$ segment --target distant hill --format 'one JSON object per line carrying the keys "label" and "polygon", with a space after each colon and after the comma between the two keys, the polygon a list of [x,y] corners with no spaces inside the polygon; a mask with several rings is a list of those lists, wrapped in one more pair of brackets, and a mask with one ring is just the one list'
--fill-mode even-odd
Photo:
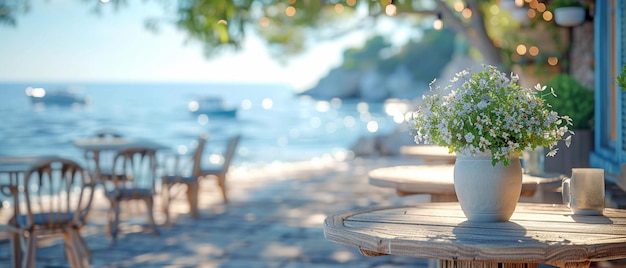
{"label": "distant hill", "polygon": [[421,95],[428,90],[428,84],[435,78],[439,77],[444,68],[452,58],[455,50],[455,35],[453,31],[444,29],[439,31],[433,30],[426,30],[422,39],[418,41],[410,41],[397,52],[392,53],[391,44],[381,36],[370,38],[362,48],[352,48],[345,51],[343,65],[330,71],[328,75],[320,80],[316,86],[302,93],[319,99],[342,98],[364,99],[370,101],[383,101],[388,98],[413,98]]}

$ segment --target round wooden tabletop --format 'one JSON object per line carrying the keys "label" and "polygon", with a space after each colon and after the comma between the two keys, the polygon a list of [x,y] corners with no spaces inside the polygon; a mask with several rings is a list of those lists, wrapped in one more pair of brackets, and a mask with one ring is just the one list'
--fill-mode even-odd
{"label": "round wooden tabletop", "polygon": [[[403,165],[373,169],[368,174],[370,184],[381,187],[394,188],[400,195],[417,194],[446,195],[456,196],[453,181],[454,165]],[[546,190],[560,187],[562,176],[558,174],[535,175],[523,174],[522,181],[522,196],[533,196],[538,189]],[[443,200],[446,201],[455,201],[453,200]]]}
{"label": "round wooden tabletop", "polygon": [[324,231],[325,237],[333,242],[357,248],[366,256],[393,255],[421,258],[436,259],[445,267],[493,267],[527,267],[537,267],[540,262],[563,267],[588,267],[591,262],[626,258],[626,210],[605,208],[604,216],[584,216],[574,215],[569,209],[562,205],[535,204],[519,203],[510,221],[506,222],[479,222],[467,221],[458,203],[426,203],[409,206],[372,208],[330,216],[325,220]]}
{"label": "round wooden tabletop", "polygon": [[418,157],[422,159],[427,163],[442,162],[450,164],[454,163],[456,159],[456,153],[450,153],[448,148],[439,146],[429,145],[414,145],[412,146],[400,146],[400,153],[404,155],[409,156]]}

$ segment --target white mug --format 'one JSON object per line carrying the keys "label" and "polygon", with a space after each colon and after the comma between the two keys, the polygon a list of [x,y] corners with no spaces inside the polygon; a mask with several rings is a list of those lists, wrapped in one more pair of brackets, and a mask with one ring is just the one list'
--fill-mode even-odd
{"label": "white mug", "polygon": [[562,193],[563,203],[567,205],[575,214],[584,215],[603,215],[605,195],[604,173],[604,169],[598,168],[573,168],[571,178],[564,178],[562,182]]}

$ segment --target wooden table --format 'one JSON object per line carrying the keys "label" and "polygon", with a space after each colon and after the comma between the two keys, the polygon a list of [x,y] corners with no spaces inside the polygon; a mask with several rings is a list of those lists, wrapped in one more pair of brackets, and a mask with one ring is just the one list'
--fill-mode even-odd
{"label": "wooden table", "polygon": [[143,139],[114,138],[87,138],[85,139],[78,139],[73,141],[73,144],[77,147],[84,150],[97,151],[117,151],[129,148],[138,147],[145,147],[157,149],[165,149],[169,148],[160,144],[149,140]]}
{"label": "wooden table", "polygon": [[326,218],[324,225],[325,238],[336,243],[358,248],[364,256],[394,255],[438,260],[440,267],[537,267],[541,262],[561,267],[589,267],[591,262],[626,258],[626,210],[605,209],[604,216],[578,216],[562,205],[519,203],[510,221],[490,223],[467,221],[458,203],[427,203],[411,206],[372,208],[335,215]]}
{"label": "wooden table", "polygon": [[95,165],[94,167],[90,167],[98,178],[102,172],[101,153],[105,151],[114,152],[130,148],[141,147],[145,147],[158,150],[169,149],[169,147],[160,144],[146,139],[132,139],[117,137],[113,138],[92,138],[78,139],[73,141],[73,144],[77,147],[84,150],[86,152],[93,152],[92,159]]}
{"label": "wooden table", "polygon": [[451,164],[455,163],[456,157],[456,153],[449,153],[449,148],[445,147],[430,145],[415,145],[411,146],[400,146],[400,153],[407,156],[411,156],[421,158],[425,162],[429,164],[436,163],[442,163]]}
{"label": "wooden table", "polygon": [[[380,168],[371,170],[368,174],[370,184],[381,187],[394,188],[400,196],[416,194],[429,194],[433,202],[457,201],[453,181],[454,165],[413,165],[411,166],[397,166]],[[536,193],[540,195],[549,190],[553,190],[561,186],[562,175],[556,174],[552,174],[544,176],[535,176],[527,174],[523,174],[522,189],[521,196],[528,198],[533,197]],[[542,198],[538,195],[537,200]]]}
{"label": "wooden table", "polygon": [[5,174],[11,174],[23,172],[27,171],[31,166],[39,161],[46,160],[44,159],[55,157],[51,155],[49,156],[0,156],[0,174],[4,173]]}

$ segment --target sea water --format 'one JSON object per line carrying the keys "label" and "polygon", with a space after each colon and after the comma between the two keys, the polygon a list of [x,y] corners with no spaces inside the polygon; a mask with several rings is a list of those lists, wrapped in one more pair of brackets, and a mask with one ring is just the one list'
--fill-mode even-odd
{"label": "sea water", "polygon": [[[148,139],[166,146],[173,152],[191,151],[193,142],[201,135],[208,134],[209,138],[205,153],[210,154],[223,152],[226,139],[236,134],[243,136],[232,165],[260,165],[277,162],[306,161],[321,157],[331,157],[340,158],[350,154],[348,150],[362,136],[384,135],[394,130],[398,124],[384,111],[382,103],[370,103],[335,99],[330,101],[316,100],[297,94],[289,86],[269,84],[161,83],[100,83],[70,84],[81,95],[89,99],[89,104],[72,106],[34,105],[24,91],[29,86],[46,88],[50,90],[67,88],[68,83],[44,84],[6,84],[0,84],[0,156],[33,155],[57,155],[81,161],[84,153],[73,145],[73,140],[92,136],[97,130],[112,129],[126,137]],[[200,96],[216,96],[222,97],[226,105],[239,108],[236,118],[210,117],[200,117],[189,112],[188,103]]]}

